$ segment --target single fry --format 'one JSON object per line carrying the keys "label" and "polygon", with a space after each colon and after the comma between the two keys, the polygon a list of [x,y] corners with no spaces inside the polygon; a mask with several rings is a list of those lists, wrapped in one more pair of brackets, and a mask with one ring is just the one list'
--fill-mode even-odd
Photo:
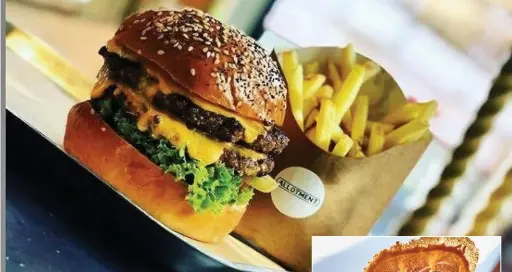
{"label": "single fry", "polygon": [[305,130],[309,130],[309,128],[310,128],[315,124],[316,120],[316,116],[318,115],[319,111],[318,109],[313,109],[307,116],[305,120],[304,125]]}
{"label": "single fry", "polygon": [[341,124],[347,131],[351,132],[352,128],[352,123],[353,123],[352,119],[352,115],[350,110],[348,110],[344,115],[341,121]]}
{"label": "single fry", "polygon": [[269,193],[278,187],[279,185],[273,178],[268,175],[264,175],[266,176],[258,177],[255,176],[244,179],[245,183],[251,186],[257,190],[264,193]]}
{"label": "single fry", "polygon": [[428,102],[422,103],[418,103],[419,105],[422,109],[418,117],[418,120],[425,122],[428,122],[435,114],[437,110],[438,104],[435,100],[433,100]]}
{"label": "single fry", "polygon": [[364,63],[364,68],[365,66],[366,72],[364,82],[365,82],[372,79],[374,77],[379,73],[381,72],[382,68],[374,62],[369,60]]}
{"label": "single fry", "polygon": [[300,128],[304,131],[304,125],[303,102],[303,69],[300,64],[293,72],[288,83],[289,89],[289,95],[292,113],[296,120]]}
{"label": "single fry", "polygon": [[363,140],[367,120],[368,116],[368,96],[358,96],[355,101],[354,106],[354,110],[353,121],[351,131],[351,138],[356,142],[361,145]]}
{"label": "single fry", "polygon": [[316,137],[315,139],[316,131],[316,126],[314,126],[312,127],[305,131],[307,132],[305,134],[307,138],[309,138],[312,142],[316,144]]}
{"label": "single fry", "polygon": [[368,156],[371,156],[376,154],[382,151],[384,146],[385,138],[385,134],[383,128],[384,127],[377,123],[372,126],[369,139],[368,142],[367,152]]}
{"label": "single fry", "polygon": [[353,145],[348,154],[349,154],[350,157],[355,158],[361,158],[365,157],[364,152],[363,154],[361,146],[357,143],[357,142],[353,142]]}
{"label": "single fry", "polygon": [[408,122],[414,119],[418,118],[419,114],[422,112],[422,108],[416,103],[407,103],[389,114],[382,119],[382,122],[387,123],[394,125],[400,125]]}
{"label": "single fry", "polygon": [[325,83],[326,79],[325,75],[320,74],[316,74],[304,79],[303,87],[304,89],[304,99],[308,99],[312,97],[320,88]]}
{"label": "single fry", "polygon": [[394,126],[391,124],[380,122],[376,122],[368,120],[366,124],[365,134],[371,134],[371,130],[373,125],[377,125],[381,126],[382,131],[383,129],[384,134],[386,134],[390,132],[394,129]]}
{"label": "single fry", "polygon": [[386,149],[396,145],[407,144],[418,140],[428,129],[428,124],[419,120],[414,120],[400,127],[386,135],[384,148]]}
{"label": "single fry", "polygon": [[334,106],[331,100],[327,99],[322,99],[319,113],[316,118],[316,124],[317,122],[316,131],[315,139],[316,137],[316,142],[322,150],[328,151],[332,133],[332,113],[334,110]]}
{"label": "single fry", "polygon": [[328,98],[328,99],[332,98],[332,96],[334,92],[333,88],[329,85],[323,85],[323,86],[319,88],[315,95],[316,97],[320,99],[323,98]]}
{"label": "single fry", "polygon": [[319,101],[316,97],[312,97],[303,101],[303,116],[308,116],[308,114],[316,108],[318,107]]}
{"label": "single fry", "polygon": [[365,68],[360,65],[356,65],[352,70],[340,89],[335,89],[335,93],[333,96],[333,101],[335,105],[336,113],[335,122],[339,124],[346,113],[350,108],[355,99],[356,98],[364,79],[365,73]]}
{"label": "single fry", "polygon": [[296,51],[291,50],[293,51],[287,51],[282,53],[282,60],[283,64],[282,68],[285,75],[286,80],[289,82],[294,70],[298,67],[299,63],[298,61],[298,57]]}
{"label": "single fry", "polygon": [[310,76],[316,74],[318,74],[320,71],[320,65],[318,61],[314,61],[309,63],[304,66],[304,72],[305,76]]}
{"label": "single fry", "polygon": [[341,77],[338,71],[338,69],[335,63],[331,61],[329,61],[327,65],[327,74],[333,86],[336,91],[340,89],[342,85],[342,82]]}
{"label": "single fry", "polygon": [[347,78],[356,63],[356,55],[353,48],[352,44],[348,44],[347,46],[341,49],[341,70],[342,78],[343,80]]}
{"label": "single fry", "polygon": [[333,154],[344,158],[351,149],[353,145],[353,141],[352,140],[348,135],[344,134],[342,134],[340,138],[337,142],[332,152]]}
{"label": "single fry", "polygon": [[332,122],[331,123],[331,137],[334,142],[338,142],[342,136],[343,135],[345,135],[342,129],[336,123]]}

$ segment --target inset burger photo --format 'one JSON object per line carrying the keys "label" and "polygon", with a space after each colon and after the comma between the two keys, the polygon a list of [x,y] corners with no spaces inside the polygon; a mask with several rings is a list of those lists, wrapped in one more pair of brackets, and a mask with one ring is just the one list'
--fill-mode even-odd
{"label": "inset burger photo", "polygon": [[501,257],[501,236],[457,237],[445,237],[371,236],[315,236],[312,240],[313,271],[329,272],[334,271],[361,272],[489,272],[500,271]]}

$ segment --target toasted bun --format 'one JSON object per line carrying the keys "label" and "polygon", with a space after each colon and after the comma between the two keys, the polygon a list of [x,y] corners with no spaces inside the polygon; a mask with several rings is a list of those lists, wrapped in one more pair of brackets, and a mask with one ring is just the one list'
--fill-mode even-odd
{"label": "toasted bun", "polygon": [[88,102],[83,102],[74,106],[69,113],[66,128],[64,143],[65,150],[75,157],[126,197],[163,224],[184,235],[197,240],[207,242],[216,242],[229,234],[239,222],[245,211],[245,207],[226,207],[222,213],[217,215],[212,213],[195,213],[185,198],[187,191],[187,185],[180,181],[176,181],[172,175],[166,174],[157,166],[113,131],[92,108]]}
{"label": "toasted bun", "polygon": [[479,252],[474,243],[470,238],[464,237],[423,237],[404,244],[398,242],[390,248],[382,251],[376,255],[364,270],[366,272],[406,271],[426,271],[455,272],[474,272],[478,261]]}
{"label": "toasted bun", "polygon": [[169,75],[175,81],[191,92],[210,102],[252,119],[274,123],[280,126],[284,120],[287,92],[284,81],[277,64],[254,39],[200,11],[189,9],[178,11],[163,10],[159,11],[147,11],[132,15],[123,22],[108,46],[108,51],[125,50],[139,60],[154,64]]}

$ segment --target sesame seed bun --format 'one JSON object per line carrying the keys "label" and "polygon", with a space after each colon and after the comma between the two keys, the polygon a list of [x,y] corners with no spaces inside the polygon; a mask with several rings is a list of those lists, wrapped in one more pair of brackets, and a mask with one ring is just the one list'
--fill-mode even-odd
{"label": "sesame seed bun", "polygon": [[125,50],[137,60],[151,64],[159,69],[158,73],[164,72],[176,82],[191,92],[214,104],[224,107],[242,116],[266,122],[282,125],[286,109],[287,92],[284,81],[277,64],[254,39],[200,11],[192,9],[185,9],[181,11],[147,11],[131,15],[123,22],[108,46],[108,51]]}

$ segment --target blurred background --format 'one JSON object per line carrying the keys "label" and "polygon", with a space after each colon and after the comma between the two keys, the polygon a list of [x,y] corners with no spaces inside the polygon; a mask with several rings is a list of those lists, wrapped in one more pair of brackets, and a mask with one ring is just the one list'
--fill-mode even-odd
{"label": "blurred background", "polygon": [[[512,0],[314,0],[125,0],[107,1],[97,0],[8,0],[6,12],[7,21],[39,37],[88,77],[93,78],[103,62],[96,52],[112,35],[123,18],[134,12],[149,9],[191,6],[207,11],[220,20],[238,27],[262,43],[268,49],[277,47],[332,45],[343,46],[350,42],[360,52],[372,58],[393,75],[409,99],[421,101],[435,99],[440,103],[439,111],[430,124],[435,138],[383,215],[373,228],[371,235],[391,235],[397,232],[414,210],[426,205],[426,197],[430,189],[438,184],[442,171],[452,158],[452,151],[463,142],[465,132],[477,116],[479,108],[487,99],[493,80],[510,54],[512,41]],[[504,260],[512,260],[512,103],[510,98],[501,106],[487,133],[483,136],[475,154],[469,157],[464,174],[458,177],[453,191],[444,198],[439,212],[428,218],[429,224],[422,234],[427,235],[467,234],[482,235],[504,235]],[[504,271],[512,271],[512,263],[504,262]]]}

